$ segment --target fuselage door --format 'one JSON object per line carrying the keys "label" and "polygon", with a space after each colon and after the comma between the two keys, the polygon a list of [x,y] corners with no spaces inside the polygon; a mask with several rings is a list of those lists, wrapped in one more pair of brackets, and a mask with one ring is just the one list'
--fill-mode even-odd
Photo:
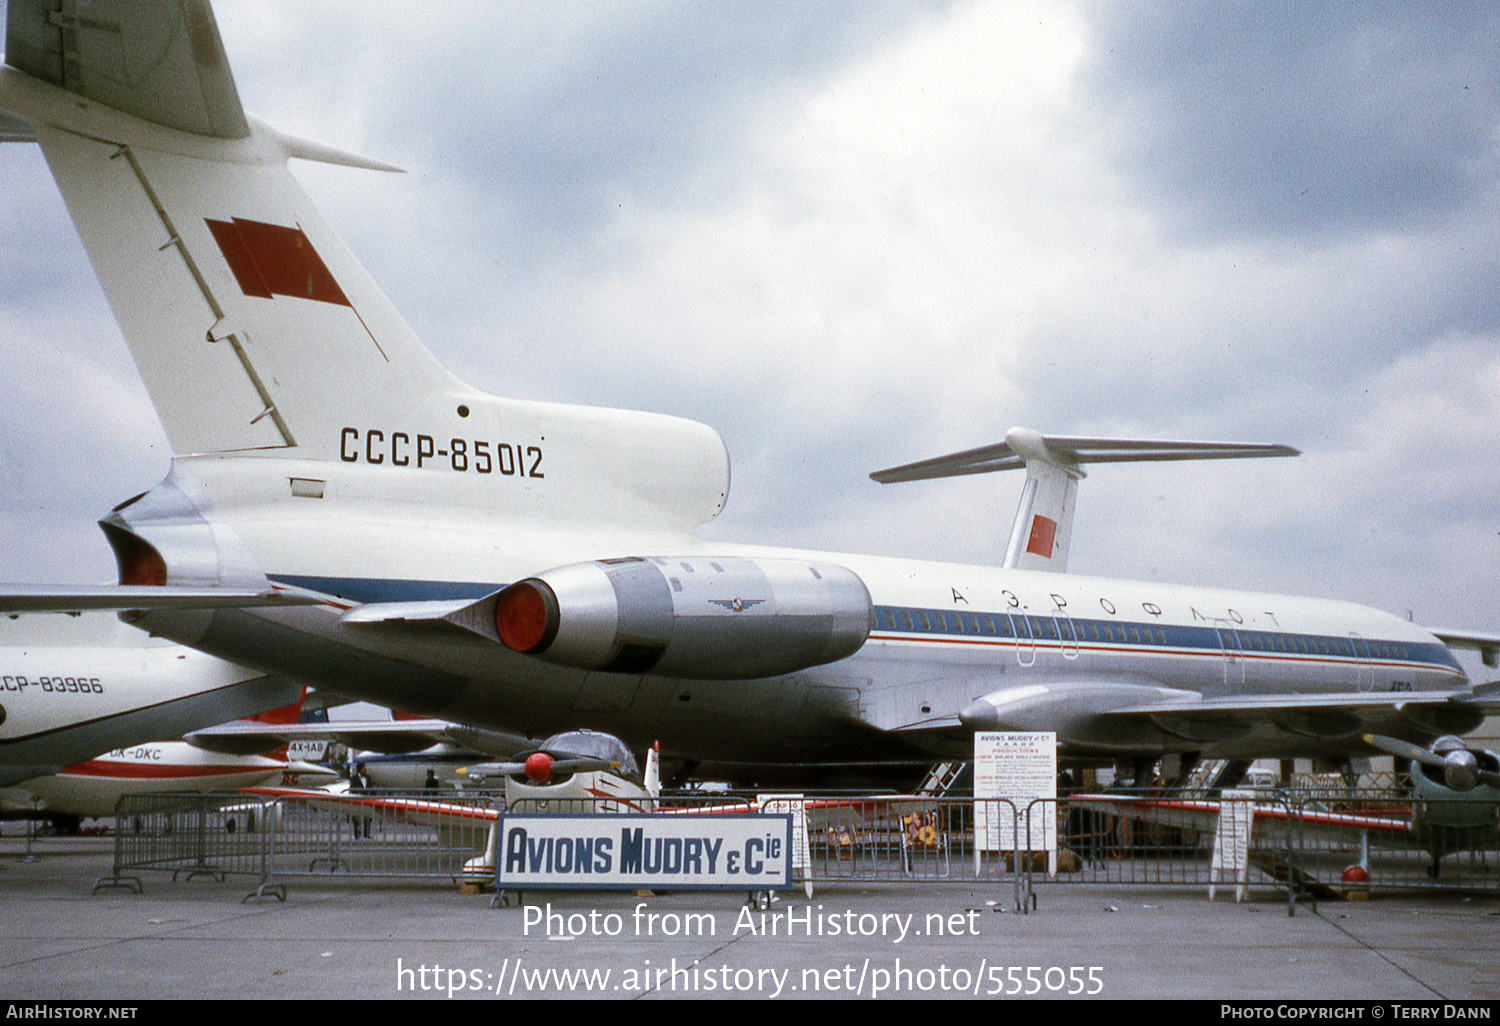
{"label": "fuselage door", "polygon": [[1024,668],[1034,665],[1036,658],[1036,640],[1031,619],[1022,613],[1008,614],[1015,640],[1018,664]]}
{"label": "fuselage door", "polygon": [[1226,624],[1221,624],[1216,627],[1224,657],[1224,682],[1227,690],[1231,693],[1237,693],[1243,689],[1245,678],[1245,660],[1242,640],[1239,631]]}
{"label": "fuselage door", "polygon": [[1076,633],[1077,629],[1067,609],[1059,605],[1052,614],[1056,629],[1059,635],[1061,652],[1065,659],[1076,659],[1080,651],[1079,640]]}
{"label": "fuselage door", "polygon": [[1352,681],[1356,689],[1361,692],[1368,692],[1374,690],[1374,669],[1369,642],[1355,632],[1351,632],[1345,643],[1354,660],[1351,666]]}

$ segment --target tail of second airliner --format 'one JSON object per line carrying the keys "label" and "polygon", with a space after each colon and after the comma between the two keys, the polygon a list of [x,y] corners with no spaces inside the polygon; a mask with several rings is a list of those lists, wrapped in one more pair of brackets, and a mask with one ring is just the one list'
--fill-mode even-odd
{"label": "tail of second airliner", "polygon": [[975,474],[1025,467],[1027,476],[1002,565],[1009,568],[1062,572],[1066,571],[1079,480],[1085,475],[1082,464],[1091,463],[1273,457],[1298,455],[1298,449],[1273,444],[1093,438],[1042,435],[1029,429],[1010,428],[1003,443],[968,450],[872,473],[870,477],[882,484]]}
{"label": "tail of second airliner", "polygon": [[318,458],[334,451],[351,405],[409,411],[461,386],[432,358],[320,216],[286,169],[289,156],[378,165],[282,136],[243,114],[211,12],[203,0],[95,1],[84,18],[56,0],[10,0],[0,106],[29,124],[50,166],[177,454],[299,447],[299,456]]}

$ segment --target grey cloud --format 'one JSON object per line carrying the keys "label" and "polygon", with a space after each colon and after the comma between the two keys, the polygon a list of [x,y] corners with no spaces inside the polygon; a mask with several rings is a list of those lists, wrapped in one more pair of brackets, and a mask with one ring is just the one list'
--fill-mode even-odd
{"label": "grey cloud", "polygon": [[1171,5],[1166,4],[1099,4],[1093,11],[1092,53],[1082,80],[1089,99],[1112,126],[1119,165],[1137,189],[1169,204],[1184,227],[1208,237],[1366,232],[1413,226],[1447,215],[1495,184],[1495,129],[1500,120],[1500,64],[1495,61],[1495,40],[1500,37],[1500,9],[1485,4],[1361,5],[1336,4]]}

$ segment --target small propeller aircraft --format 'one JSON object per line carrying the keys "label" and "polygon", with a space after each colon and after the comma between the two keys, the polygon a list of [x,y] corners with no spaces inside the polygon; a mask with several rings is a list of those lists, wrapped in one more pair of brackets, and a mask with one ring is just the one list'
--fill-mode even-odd
{"label": "small propeller aircraft", "polygon": [[511,761],[474,764],[461,771],[480,784],[490,778],[503,777],[507,808],[530,808],[534,811],[651,812],[660,794],[659,745],[648,750],[646,770],[642,772],[632,754],[618,737],[585,729],[555,734],[533,750],[520,753]]}
{"label": "small propeller aircraft", "polygon": [[[562,732],[506,762],[476,763],[462,771],[479,785],[490,779],[503,778],[505,808],[519,811],[593,813],[654,812],[660,792],[659,750],[655,745],[648,753],[644,775],[624,743],[611,735],[585,730]],[[395,793],[363,792],[334,792],[285,787],[247,787],[244,792],[261,796],[295,799],[321,809],[338,811],[354,818],[383,818],[433,827],[452,836],[472,838],[476,825],[490,824],[483,852],[463,864],[462,876],[469,881],[484,881],[493,877],[494,828],[499,810],[437,798],[415,798]],[[750,812],[749,806],[740,803],[736,810]]]}
{"label": "small propeller aircraft", "polygon": [[[1370,846],[1407,846],[1430,854],[1429,877],[1438,878],[1443,858],[1456,853],[1493,851],[1500,842],[1500,758],[1493,752],[1468,746],[1456,736],[1442,736],[1426,748],[1386,736],[1370,735],[1364,739],[1371,747],[1390,753],[1408,768],[1412,791],[1405,814],[1336,811],[1322,807],[1329,802],[1310,802],[1293,806],[1280,801],[1256,801],[1254,808],[1255,829],[1290,828],[1306,852],[1321,844],[1361,843],[1361,864],[1345,869],[1345,880],[1368,880]],[[1221,801],[1187,796],[1120,793],[1079,795],[1069,800],[1079,807],[1144,823],[1211,833],[1224,805]]]}

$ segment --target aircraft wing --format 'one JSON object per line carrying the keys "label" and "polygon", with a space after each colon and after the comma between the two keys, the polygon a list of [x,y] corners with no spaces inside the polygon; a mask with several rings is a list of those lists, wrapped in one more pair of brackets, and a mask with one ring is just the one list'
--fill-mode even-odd
{"label": "aircraft wing", "polygon": [[1112,709],[1100,715],[1113,720],[1143,720],[1170,735],[1204,741],[1225,740],[1272,731],[1335,741],[1355,741],[1367,733],[1384,733],[1374,728],[1383,724],[1396,734],[1410,734],[1413,728],[1432,734],[1464,734],[1477,728],[1496,703],[1495,698],[1466,690],[1436,692],[1365,692],[1254,696],[1247,695],[1191,700],[1174,700]]}
{"label": "aircraft wing", "polygon": [[193,588],[169,586],[134,586],[112,585],[90,587],[73,585],[52,586],[0,584],[0,613],[79,612],[88,610],[185,609],[233,608],[319,604],[321,600],[313,596],[274,589]]}
{"label": "aircraft wing", "polygon": [[959,713],[968,728],[986,730],[1055,730],[1071,743],[1120,752],[1159,750],[1164,741],[1185,742],[1214,749],[1216,757],[1254,757],[1272,750],[1301,747],[1351,754],[1368,750],[1362,739],[1367,733],[1395,736],[1463,734],[1477,728],[1500,697],[1484,688],[1412,692],[1345,692],[1306,694],[1236,695],[1206,698],[1196,691],[1161,686],[1139,676],[1128,680],[1059,681],[1001,688],[972,702]]}
{"label": "aircraft wing", "polygon": [[1442,628],[1425,628],[1451,649],[1479,650],[1484,665],[1493,668],[1500,664],[1500,633],[1457,630]]}
{"label": "aircraft wing", "polygon": [[239,789],[242,793],[265,797],[294,799],[321,810],[343,813],[362,811],[370,815],[423,826],[450,826],[461,823],[484,823],[496,821],[498,813],[491,805],[435,800],[425,800],[286,787],[252,787]]}
{"label": "aircraft wing", "polygon": [[[1365,833],[1390,837],[1415,838],[1410,816],[1329,812],[1320,810],[1295,810],[1273,801],[1254,804],[1255,831],[1292,824],[1304,839],[1316,838],[1325,843],[1347,843]],[[1073,806],[1151,824],[1210,833],[1215,829],[1222,805],[1217,800],[1094,794],[1075,796],[1066,800]]]}
{"label": "aircraft wing", "polygon": [[268,724],[237,721],[193,732],[183,738],[191,744],[211,751],[237,751],[275,747],[295,741],[334,740],[375,750],[417,750],[444,742],[491,756],[507,757],[535,746],[536,742],[522,736],[470,727],[440,719],[397,719],[392,720],[348,721],[289,724]]}

